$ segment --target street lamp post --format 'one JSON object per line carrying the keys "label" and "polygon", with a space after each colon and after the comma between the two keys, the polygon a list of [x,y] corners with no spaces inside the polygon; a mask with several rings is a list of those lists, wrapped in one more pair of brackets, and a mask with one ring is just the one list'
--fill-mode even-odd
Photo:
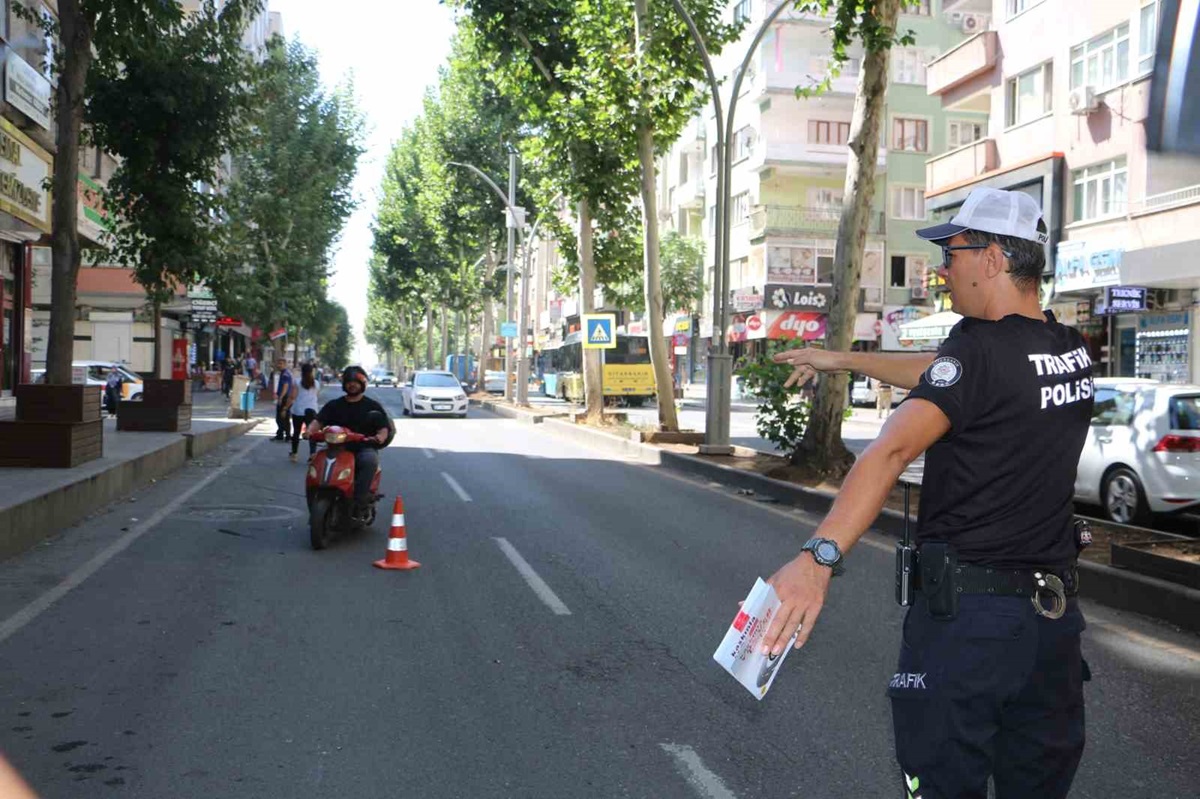
{"label": "street lamp post", "polygon": [[[522,223],[523,211],[514,205],[516,190],[517,156],[516,151],[510,149],[509,192],[507,196],[491,178],[476,166],[466,163],[450,161],[446,165],[469,169],[490,186],[506,207],[507,213],[508,238],[507,245],[506,309],[505,322],[512,322],[513,290],[513,272],[516,246],[524,246]],[[505,367],[505,384],[504,397],[509,402],[513,401],[512,380],[513,369],[511,344],[506,342]],[[523,341],[524,331],[520,331],[519,339]]]}
{"label": "street lamp post", "polygon": [[752,57],[770,25],[793,1],[781,0],[765,18],[746,52],[734,77],[727,114],[723,113],[720,88],[704,38],[681,0],[672,0],[672,4],[687,26],[703,61],[714,108],[717,134],[717,175],[716,228],[713,232],[715,263],[713,293],[713,335],[708,360],[705,442],[700,447],[701,452],[707,454],[728,454],[732,452],[729,439],[732,377],[732,357],[729,353],[726,339],[731,221],[730,189],[732,166],[733,128],[740,87]]}

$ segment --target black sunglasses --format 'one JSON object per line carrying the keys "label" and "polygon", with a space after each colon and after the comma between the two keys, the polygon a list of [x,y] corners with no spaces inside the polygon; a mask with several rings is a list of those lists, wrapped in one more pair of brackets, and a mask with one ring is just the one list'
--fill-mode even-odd
{"label": "black sunglasses", "polygon": [[[942,266],[947,269],[951,267],[952,252],[958,250],[979,250],[986,249],[992,245],[988,244],[950,245],[941,245],[942,255]],[[1012,258],[1014,254],[1001,248],[1001,252],[1008,258]]]}

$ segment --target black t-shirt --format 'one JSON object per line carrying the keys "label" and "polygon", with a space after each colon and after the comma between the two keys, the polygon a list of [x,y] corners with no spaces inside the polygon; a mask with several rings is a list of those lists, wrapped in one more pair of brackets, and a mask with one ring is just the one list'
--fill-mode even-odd
{"label": "black t-shirt", "polygon": [[[368,415],[373,411],[378,411],[384,418],[389,420],[387,426],[391,428],[390,418],[382,405],[372,398],[364,396],[359,401],[350,402],[343,396],[327,402],[318,413],[317,420],[323,427],[337,425],[366,436],[374,436],[380,428],[379,424],[368,421]],[[347,447],[354,450],[365,446],[360,444]]]}
{"label": "black t-shirt", "polygon": [[1093,403],[1092,363],[1079,332],[1061,324],[1047,311],[1045,322],[1014,314],[995,322],[966,318],[954,328],[909,396],[937,404],[951,422],[951,431],[927,450],[916,541],[946,541],[955,547],[960,561],[1009,568],[1068,568],[1076,559],[1072,506],[1077,465],[1090,423]]}

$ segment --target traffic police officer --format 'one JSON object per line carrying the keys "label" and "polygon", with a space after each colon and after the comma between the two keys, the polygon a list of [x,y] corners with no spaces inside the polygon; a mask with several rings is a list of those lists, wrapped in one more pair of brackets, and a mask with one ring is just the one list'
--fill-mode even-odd
{"label": "traffic police officer", "polygon": [[1025,193],[977,188],[949,223],[918,231],[918,235],[941,246],[944,260],[939,270],[963,318],[935,354],[842,353],[800,348],[775,357],[796,367],[786,385],[802,384],[819,371],[850,370],[911,391],[851,470],[833,506],[809,543],[769,579],[783,604],[764,639],[764,651],[780,652],[795,632],[797,648],[807,641],[843,556],[871,524],[906,465],[926,452],[917,530],[916,593],[905,621],[898,667],[889,682],[897,754],[907,799],[985,799],[990,775],[999,799],[1066,797],[1084,746],[1083,683],[1086,670],[1079,648],[1084,621],[1075,601],[1077,546],[1072,507],[1074,477],[1092,413],[1091,361],[1083,337],[1040,310],[1039,293],[1047,234],[1038,204]]}

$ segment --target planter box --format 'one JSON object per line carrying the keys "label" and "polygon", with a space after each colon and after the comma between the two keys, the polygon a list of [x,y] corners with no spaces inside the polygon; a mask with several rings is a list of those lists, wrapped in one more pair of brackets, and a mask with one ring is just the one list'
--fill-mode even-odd
{"label": "planter box", "polygon": [[185,432],[191,429],[192,405],[158,406],[141,401],[121,401],[118,406],[117,429],[121,431],[164,432]]}
{"label": "planter box", "polygon": [[98,418],[94,421],[73,423],[28,421],[0,421],[0,467],[71,468],[101,457],[103,450],[103,424]]}
{"label": "planter box", "polygon": [[16,419],[22,421],[76,423],[100,421],[101,416],[101,392],[98,387],[81,385],[61,385],[24,384],[16,386],[14,393],[17,401]]}
{"label": "planter box", "polygon": [[188,380],[147,379],[143,383],[143,395],[142,400],[145,404],[160,407],[172,407],[192,403],[192,383]]}
{"label": "planter box", "polygon": [[1193,560],[1187,560],[1167,554],[1159,554],[1156,550],[1168,548],[1200,556],[1200,543],[1194,540],[1162,536],[1143,541],[1123,544],[1111,543],[1111,565],[1200,590],[1200,557]]}

